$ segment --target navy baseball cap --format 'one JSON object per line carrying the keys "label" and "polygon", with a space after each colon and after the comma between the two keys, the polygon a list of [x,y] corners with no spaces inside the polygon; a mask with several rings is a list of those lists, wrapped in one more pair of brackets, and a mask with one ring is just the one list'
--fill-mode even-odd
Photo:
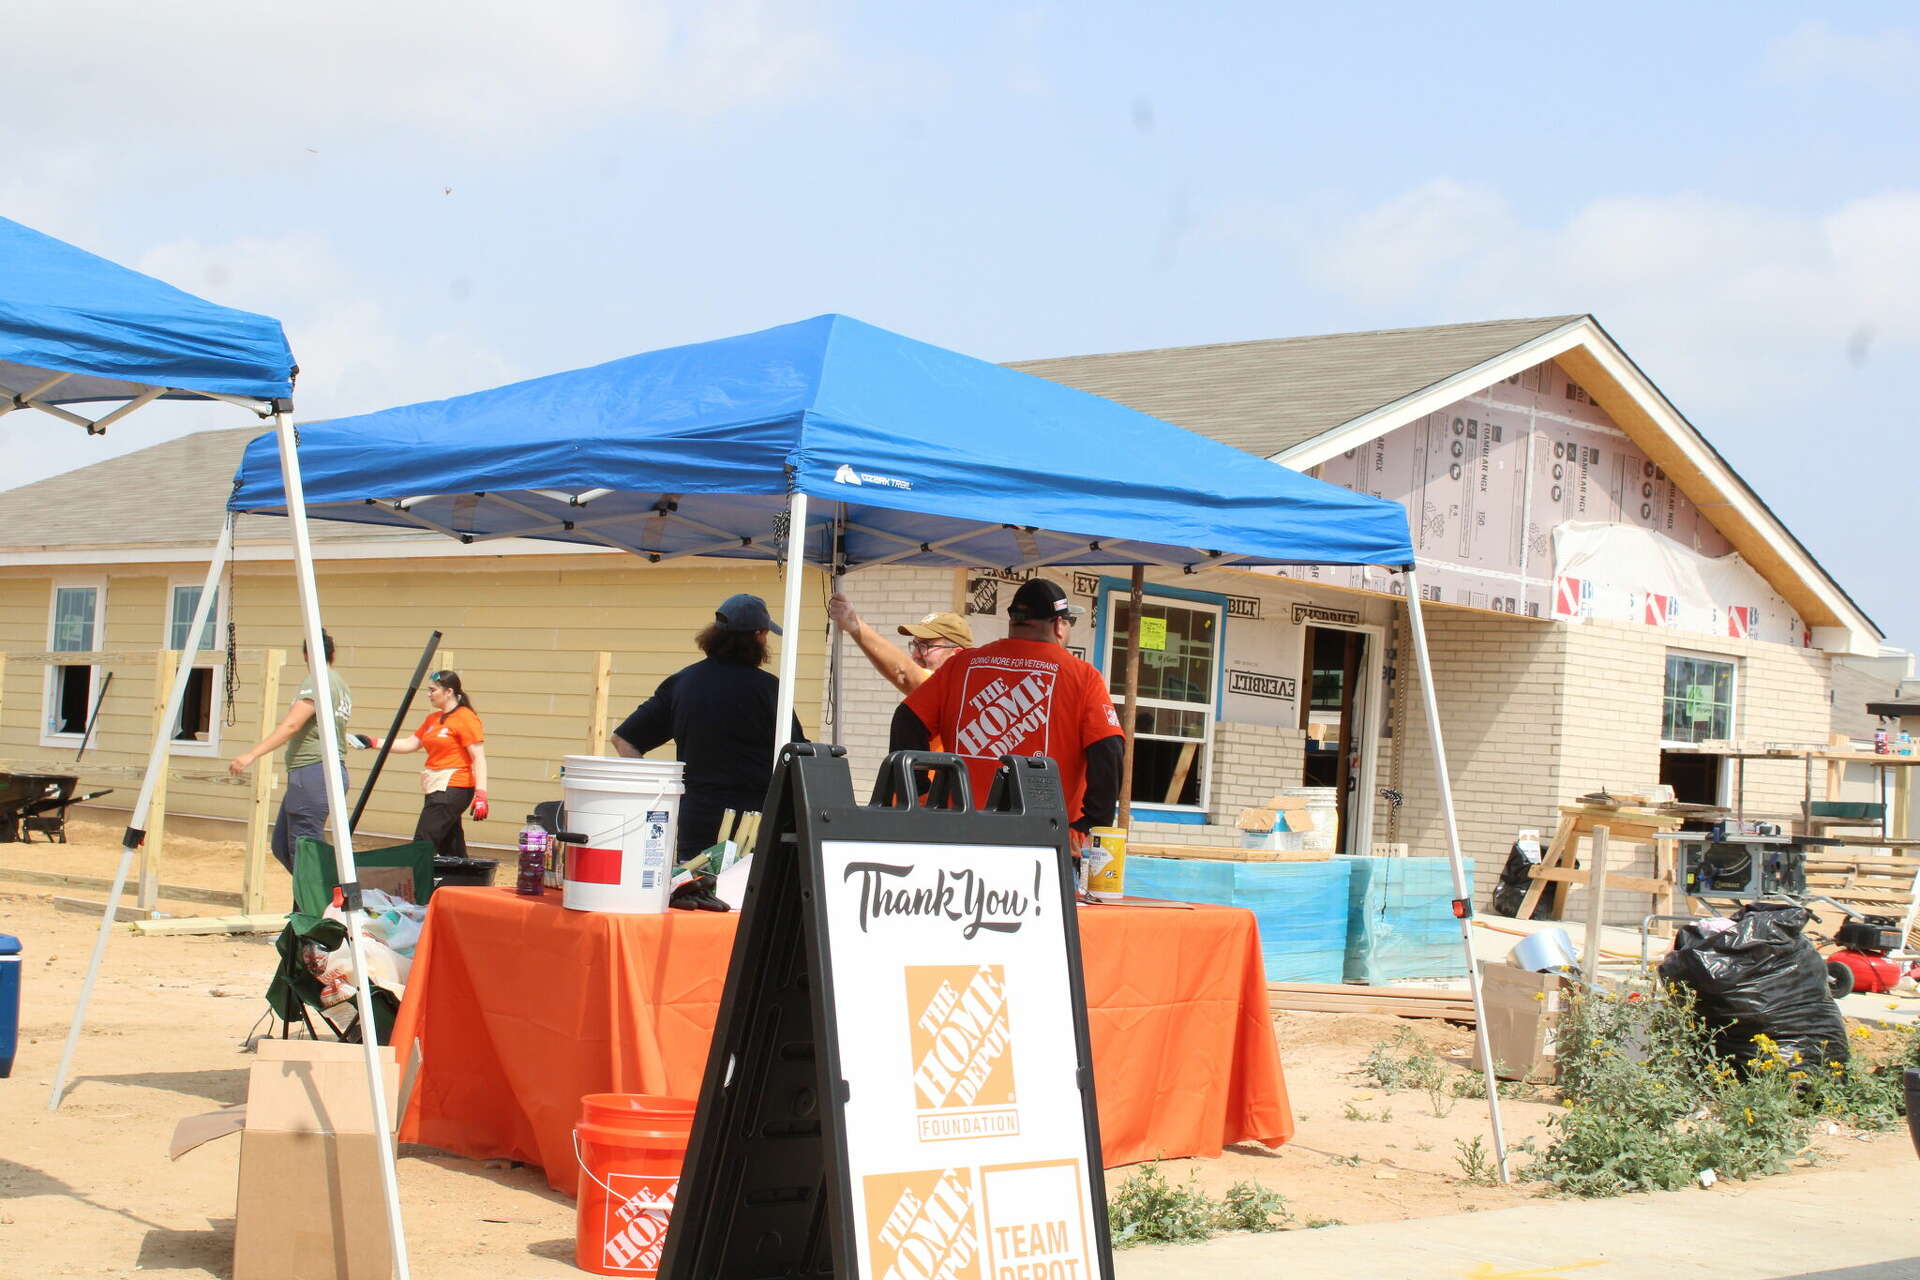
{"label": "navy baseball cap", "polygon": [[715,612],[716,619],[727,631],[742,632],[770,631],[777,635],[783,634],[782,628],[773,622],[762,597],[747,593],[739,593],[726,598]]}
{"label": "navy baseball cap", "polygon": [[1022,584],[1016,592],[1008,608],[1008,618],[1015,622],[1043,620],[1058,618],[1078,619],[1086,610],[1072,604],[1065,590],[1056,582],[1043,578],[1034,578]]}

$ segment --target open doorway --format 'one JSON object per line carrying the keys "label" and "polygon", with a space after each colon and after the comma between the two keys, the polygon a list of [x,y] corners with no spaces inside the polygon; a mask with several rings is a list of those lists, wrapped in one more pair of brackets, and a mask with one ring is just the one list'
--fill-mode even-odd
{"label": "open doorway", "polygon": [[1307,695],[1301,699],[1301,728],[1307,735],[1301,785],[1334,788],[1339,815],[1338,850],[1352,852],[1356,794],[1360,775],[1361,732],[1365,711],[1362,673],[1366,670],[1366,633],[1332,628],[1307,627],[1304,648],[1305,667],[1301,684]]}

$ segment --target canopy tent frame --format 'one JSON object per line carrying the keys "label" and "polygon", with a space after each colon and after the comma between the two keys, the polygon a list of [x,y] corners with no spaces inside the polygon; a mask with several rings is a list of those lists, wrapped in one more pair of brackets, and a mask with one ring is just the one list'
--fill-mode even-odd
{"label": "canopy tent frame", "polygon": [[[139,410],[162,399],[224,403],[274,422],[285,490],[298,495],[302,486],[291,400],[295,368],[278,321],[214,304],[0,217],[0,258],[9,268],[0,281],[10,306],[0,329],[0,415],[29,408],[97,436]],[[48,1100],[48,1111],[58,1111],[135,854],[146,838],[145,826],[191,675],[192,663],[178,663],[154,739]],[[398,1280],[410,1277],[378,1037],[362,1037],[390,1244]],[[340,881],[357,900],[358,886],[340,772],[340,747],[331,714],[319,714]],[[303,622],[317,692],[329,686],[305,511],[295,510],[291,522],[296,559],[304,568],[300,581]],[[223,519],[189,628],[186,653],[197,652],[210,632],[215,590],[233,553],[234,521]],[[347,934],[362,1026],[375,1026],[357,913],[349,911]],[[66,405],[112,403],[116,407],[92,419]],[[188,375],[153,381],[149,370]],[[16,392],[17,371],[30,379]]]}
{"label": "canopy tent frame", "polygon": [[[784,742],[794,713],[803,569],[809,562],[827,566],[835,583],[860,569],[911,560],[953,568],[998,565],[1017,570],[1053,565],[1150,565],[1192,574],[1224,564],[1372,564],[1404,574],[1412,637],[1418,660],[1455,894],[1454,902],[1484,1068],[1491,1129],[1501,1178],[1510,1178],[1481,986],[1472,951],[1469,894],[1449,781],[1415,563],[1403,509],[1391,503],[1343,491],[1095,397],[916,343],[915,373],[935,354],[1048,388],[1043,396],[1097,402],[1112,414],[1129,415],[1118,428],[1138,431],[1136,419],[1186,439],[1183,448],[1242,488],[1210,527],[1238,531],[1211,547],[1152,540],[1130,531],[1184,526],[1177,504],[1195,501],[1172,483],[1133,480],[1135,491],[1161,503],[1102,521],[1106,507],[1090,515],[1083,502],[1075,516],[1114,528],[1112,537],[964,513],[978,502],[926,498],[944,476],[934,464],[905,484],[891,476],[853,475],[850,483],[862,486],[859,518],[849,518],[848,463],[832,474],[831,448],[804,437],[816,418],[830,428],[852,420],[855,441],[869,443],[883,431],[872,419],[832,418],[839,406],[794,409],[784,400],[775,415],[749,420],[733,419],[646,436],[654,424],[629,425],[628,417],[645,414],[654,400],[625,391],[618,404],[597,404],[608,379],[638,368],[633,380],[654,392],[662,376],[644,369],[649,359],[671,362],[666,378],[678,375],[699,347],[671,349],[427,405],[408,406],[307,428],[326,480],[312,511],[321,518],[428,529],[466,544],[508,535],[615,548],[656,564],[688,555],[777,561],[784,569],[775,749]],[[291,515],[301,509],[291,488],[276,492],[266,483],[251,445],[237,472],[230,510]],[[608,533],[608,527],[650,520],[657,531],[677,522],[721,541],[654,545]],[[1110,463],[1132,441],[1122,441],[1087,459],[1090,489],[1119,509],[1127,478],[1116,478]],[[1316,551],[1347,537],[1352,554],[1285,554],[1275,544],[1308,539],[1301,516],[1308,511],[1337,532]],[[713,517],[698,521],[679,510],[682,503],[697,496],[719,507],[744,507],[735,523],[753,519],[754,528],[727,529]],[[776,491],[766,487],[774,461],[766,433],[789,428],[802,443],[787,445]],[[703,346],[719,347],[785,337],[825,321],[858,326],[842,317],[825,318]],[[638,505],[586,521],[562,514],[624,497]],[[672,478],[676,457],[684,471],[706,465],[705,488],[651,483]],[[512,451],[503,431],[499,445],[480,443],[503,417],[528,435]],[[395,451],[390,445],[421,443],[437,430],[456,436],[458,448]],[[890,455],[887,463],[904,472],[935,452],[931,442],[916,441],[922,452]],[[939,522],[925,537],[882,526],[894,518]],[[888,545],[888,551],[864,557],[848,553],[849,534]],[[746,382],[737,379],[709,398],[736,410]],[[811,498],[830,503],[832,515],[822,521],[811,519]],[[691,396],[681,383],[671,408],[681,418]],[[829,695],[837,695],[839,662],[829,653]],[[1373,538],[1389,517],[1398,527],[1396,541]],[[566,457],[532,457],[527,449],[553,451],[563,441]],[[843,398],[857,379],[843,376],[833,388]],[[948,378],[933,390],[940,395],[953,390],[952,370],[940,370]],[[644,448],[658,443],[664,460],[650,464]],[[650,482],[622,487],[614,471]],[[570,379],[582,384],[573,401],[563,400]],[[998,554],[978,541],[997,534],[1001,536]],[[384,462],[370,466],[361,461],[378,448]],[[396,498],[378,493],[382,485],[412,495]],[[521,523],[495,519],[503,511],[516,514]],[[734,472],[716,483],[713,472],[727,467]],[[558,510],[549,512],[528,499],[552,502]],[[829,710],[838,735],[840,707]],[[402,479],[437,481],[431,489]],[[414,509],[429,504],[439,520]],[[809,549],[826,534],[820,554]],[[590,446],[619,449],[595,455]],[[456,482],[485,479],[468,488]],[[681,450],[671,455],[662,440]]]}

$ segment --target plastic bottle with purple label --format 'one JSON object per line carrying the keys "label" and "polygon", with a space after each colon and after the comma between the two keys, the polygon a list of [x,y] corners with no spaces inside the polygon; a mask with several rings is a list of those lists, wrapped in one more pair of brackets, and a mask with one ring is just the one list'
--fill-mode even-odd
{"label": "plastic bottle with purple label", "polygon": [[518,868],[516,892],[530,897],[543,895],[546,887],[547,861],[550,837],[533,815],[528,815],[527,823],[518,834]]}

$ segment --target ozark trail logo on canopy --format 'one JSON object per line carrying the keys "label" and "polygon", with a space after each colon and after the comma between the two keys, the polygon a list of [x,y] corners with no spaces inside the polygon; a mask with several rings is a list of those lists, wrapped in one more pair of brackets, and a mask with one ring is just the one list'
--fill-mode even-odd
{"label": "ozark trail logo on canopy", "polygon": [[1003,965],[908,965],[904,969],[918,1139],[925,1142],[1016,1135],[1020,1120],[1014,1106],[1013,1052]]}
{"label": "ozark trail logo on canopy", "polygon": [[833,479],[836,483],[855,486],[873,485],[904,490],[909,490],[913,487],[910,481],[896,477],[866,472],[856,471],[850,464],[842,463],[835,471]]}

